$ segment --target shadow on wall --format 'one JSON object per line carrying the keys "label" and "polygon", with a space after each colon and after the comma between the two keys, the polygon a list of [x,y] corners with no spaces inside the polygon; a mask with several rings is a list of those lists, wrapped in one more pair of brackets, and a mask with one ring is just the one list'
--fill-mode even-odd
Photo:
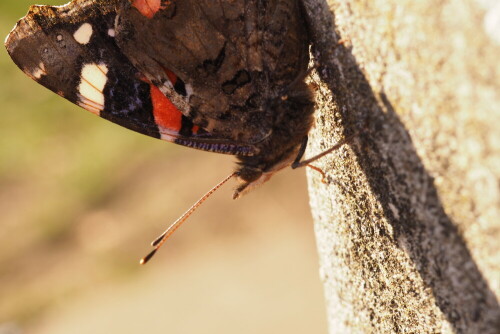
{"label": "shadow on wall", "polygon": [[[474,328],[479,330],[483,333],[500,328],[500,307],[498,301],[479,269],[453,221],[446,214],[431,176],[426,170],[415,148],[408,132],[396,113],[388,97],[383,93],[376,95],[357,63],[353,53],[342,44],[338,44],[333,52],[330,45],[336,45],[337,41],[328,40],[324,35],[316,34],[315,46],[320,64],[325,66],[318,69],[322,76],[339,108],[344,129],[352,130],[360,127],[360,122],[368,122],[370,130],[359,135],[359,145],[351,145],[373,192],[382,206],[385,216],[392,226],[396,242],[405,241],[405,250],[413,262],[423,281],[432,291],[437,305],[457,333]],[[342,71],[336,66],[331,57],[335,57],[335,61],[342,64]],[[412,166],[402,170],[395,166]],[[345,130],[344,138],[352,134]],[[314,17],[321,21],[321,13]],[[389,156],[384,152],[398,152]]]}

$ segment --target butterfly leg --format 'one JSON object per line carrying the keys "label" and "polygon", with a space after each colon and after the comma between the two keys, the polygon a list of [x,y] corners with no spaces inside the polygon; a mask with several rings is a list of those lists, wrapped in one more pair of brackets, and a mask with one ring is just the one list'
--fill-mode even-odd
{"label": "butterfly leg", "polygon": [[310,164],[305,165],[315,171],[316,171],[322,175],[322,177],[321,182],[325,184],[329,182],[327,182],[327,177],[325,172],[321,169],[320,168]]}
{"label": "butterfly leg", "polygon": [[306,135],[303,140],[302,142],[299,150],[297,156],[294,161],[291,165],[291,168],[294,169],[301,167],[303,167],[303,166],[300,161],[302,158],[305,152],[307,146],[308,140],[308,136]]}
{"label": "butterfly leg", "polygon": [[308,136],[306,136],[301,144],[301,146],[297,155],[297,156],[291,166],[292,168],[293,169],[301,167],[306,166],[318,172],[322,175],[322,182],[326,184],[326,175],[323,170],[322,170],[318,167],[314,166],[310,164],[302,164],[300,161],[302,158],[305,152],[305,150],[307,146],[308,140]]}
{"label": "butterfly leg", "polygon": [[350,142],[359,132],[355,132],[355,133],[349,136],[344,138],[335,145],[319,154],[308,159],[301,161],[306,149],[308,141],[308,135],[304,138],[296,158],[292,164],[291,163],[291,168],[294,169],[306,166],[318,172],[322,175],[322,182],[326,184],[326,175],[324,171],[319,168],[315,166],[311,165],[311,163],[338,149],[345,144]]}

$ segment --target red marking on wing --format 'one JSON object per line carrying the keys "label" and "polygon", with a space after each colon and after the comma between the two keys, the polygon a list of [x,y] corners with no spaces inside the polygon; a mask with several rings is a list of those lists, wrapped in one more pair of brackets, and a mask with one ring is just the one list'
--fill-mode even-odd
{"label": "red marking on wing", "polygon": [[[175,73],[165,68],[163,68],[163,69],[167,75],[167,76],[172,84],[173,85],[175,85],[177,81],[178,78]],[[195,125],[194,125],[191,130],[193,134],[197,134],[200,128],[199,126]],[[170,100],[167,101],[170,103]],[[179,110],[177,109],[176,109],[177,111]]]}
{"label": "red marking on wing", "polygon": [[167,75],[168,78],[172,84],[173,85],[175,85],[177,81],[177,76],[171,71],[165,68],[163,68],[163,69]]}
{"label": "red marking on wing", "polygon": [[172,103],[156,86],[151,84],[150,86],[151,92],[151,96],[153,107],[153,113],[155,120],[156,124],[166,129],[178,132],[180,131],[182,123],[182,114]]}
{"label": "red marking on wing", "polygon": [[132,2],[132,6],[136,8],[142,15],[150,19],[152,19],[157,12],[161,9],[161,0],[133,0]]}

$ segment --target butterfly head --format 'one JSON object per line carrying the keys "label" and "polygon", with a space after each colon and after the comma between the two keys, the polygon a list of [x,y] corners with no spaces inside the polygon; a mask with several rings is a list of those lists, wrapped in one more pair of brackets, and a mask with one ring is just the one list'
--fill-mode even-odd
{"label": "butterfly head", "polygon": [[270,99],[267,104],[269,111],[274,117],[272,121],[271,131],[269,135],[263,140],[256,145],[260,153],[252,156],[238,156],[239,162],[239,166],[236,172],[237,177],[240,182],[232,198],[238,198],[267,181],[277,172],[284,168],[289,166],[297,159],[298,155],[302,155],[301,147],[312,125],[314,108],[313,97],[311,90],[303,81],[298,81],[287,89],[286,94],[278,94]]}
{"label": "butterfly head", "polygon": [[236,173],[236,176],[240,184],[236,189],[233,195],[233,199],[237,199],[266,182],[277,172],[291,165],[296,158],[300,145],[298,145],[284,157],[266,164],[266,163],[255,165],[251,163],[248,158],[247,163],[241,163]]}

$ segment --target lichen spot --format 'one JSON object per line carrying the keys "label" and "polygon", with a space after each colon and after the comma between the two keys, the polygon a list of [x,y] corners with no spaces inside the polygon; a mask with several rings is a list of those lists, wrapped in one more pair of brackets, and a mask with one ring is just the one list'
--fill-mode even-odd
{"label": "lichen spot", "polygon": [[91,24],[87,23],[83,23],[74,34],[73,36],[76,41],[81,44],[84,45],[89,43],[91,39],[93,33],[93,29]]}
{"label": "lichen spot", "polygon": [[114,38],[116,36],[116,32],[115,29],[111,28],[108,30],[108,34],[109,36]]}

